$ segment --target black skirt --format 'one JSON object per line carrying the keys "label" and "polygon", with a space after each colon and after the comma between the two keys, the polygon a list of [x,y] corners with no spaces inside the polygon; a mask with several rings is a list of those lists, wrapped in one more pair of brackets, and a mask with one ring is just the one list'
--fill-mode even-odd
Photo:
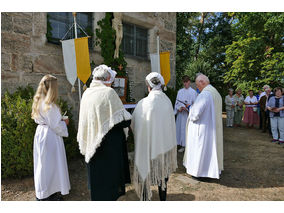
{"label": "black skirt", "polygon": [[101,143],[100,147],[98,147],[94,155],[91,159],[87,165],[88,173],[88,181],[89,187],[91,191],[91,200],[96,201],[113,201],[117,200],[120,196],[125,194],[125,184],[130,182],[130,172],[129,167],[127,147],[126,140],[123,128],[130,126],[131,120],[127,121],[124,121],[116,125],[106,134]]}

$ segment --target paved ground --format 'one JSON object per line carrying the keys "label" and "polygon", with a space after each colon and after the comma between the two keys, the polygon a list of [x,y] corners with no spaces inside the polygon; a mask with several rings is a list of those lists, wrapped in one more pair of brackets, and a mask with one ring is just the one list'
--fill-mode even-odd
{"label": "paved ground", "polygon": [[[167,200],[182,201],[205,200],[238,200],[242,201],[249,200],[284,200],[284,149],[279,145],[270,143],[271,138],[268,134],[262,133],[258,129],[235,128],[224,128],[224,165],[225,171],[223,172],[220,180],[205,182],[201,182],[193,180],[185,173],[185,169],[182,165],[183,153],[178,153],[178,161],[179,167],[177,171],[171,175],[168,185],[168,195]],[[65,196],[64,200],[90,200],[89,193],[87,186],[86,168],[82,159],[69,162],[69,169],[71,185],[72,190],[69,195]],[[33,177],[20,180],[2,180],[1,190],[2,200],[35,200]],[[122,201],[133,201],[138,200],[132,185],[128,185],[126,189],[126,195],[119,198]],[[157,187],[152,187],[153,191],[153,196],[152,200],[159,200],[158,196]]]}

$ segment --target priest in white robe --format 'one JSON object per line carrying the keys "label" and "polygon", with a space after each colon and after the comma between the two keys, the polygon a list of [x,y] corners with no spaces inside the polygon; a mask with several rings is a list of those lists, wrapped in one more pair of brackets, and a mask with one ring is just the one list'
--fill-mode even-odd
{"label": "priest in white robe", "polygon": [[133,181],[136,193],[141,200],[151,200],[152,194],[150,188],[151,185],[158,185],[160,200],[165,201],[166,200],[167,186],[167,182],[171,173],[175,171],[177,167],[177,156],[176,149],[177,145],[176,138],[174,113],[171,102],[167,96],[163,93],[162,89],[164,85],[164,79],[159,73],[153,72],[146,76],[146,83],[148,87],[149,95],[138,103],[132,115],[131,127],[134,133],[135,149],[135,153]]}
{"label": "priest in white robe", "polygon": [[215,88],[211,85],[207,76],[201,74],[196,79],[196,85],[201,92],[198,96],[190,111],[187,123],[186,131],[186,148],[183,162],[187,173],[195,177],[205,177],[219,179],[221,172],[223,169],[223,137],[222,114],[222,98]]}
{"label": "priest in white robe", "polygon": [[178,92],[175,104],[175,108],[174,111],[176,116],[177,114],[176,121],[176,129],[177,145],[181,146],[181,148],[177,151],[182,152],[184,151],[185,143],[185,138],[186,124],[191,105],[193,104],[197,96],[197,92],[193,89],[190,86],[190,80],[189,76],[186,75],[182,77],[184,88],[180,89]]}

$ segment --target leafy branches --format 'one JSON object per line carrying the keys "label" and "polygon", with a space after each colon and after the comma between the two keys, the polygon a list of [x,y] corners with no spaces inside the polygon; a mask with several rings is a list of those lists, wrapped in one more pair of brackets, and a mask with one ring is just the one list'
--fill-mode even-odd
{"label": "leafy branches", "polygon": [[234,18],[235,20],[232,25],[234,38],[232,44],[226,46],[226,57],[225,61],[229,67],[224,76],[224,82],[233,84],[235,87],[239,87],[246,91],[250,89],[257,90],[261,88],[264,84],[268,84],[273,87],[284,85],[284,65],[283,61],[284,57],[283,46],[284,30],[283,32],[284,22],[284,13],[235,13]]}

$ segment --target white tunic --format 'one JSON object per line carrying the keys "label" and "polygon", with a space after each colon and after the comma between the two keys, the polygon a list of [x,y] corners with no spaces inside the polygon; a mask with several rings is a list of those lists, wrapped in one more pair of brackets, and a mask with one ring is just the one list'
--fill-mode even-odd
{"label": "white tunic", "polygon": [[213,97],[209,91],[202,91],[198,96],[194,104],[191,108],[187,124],[186,144],[186,148],[183,163],[186,168],[187,173],[193,176],[198,177],[206,177],[215,178],[219,179],[219,170],[217,152],[216,127],[216,123]]}
{"label": "white tunic", "polygon": [[33,152],[34,158],[34,181],[35,187],[36,197],[40,199],[44,199],[57,192],[61,192],[62,195],[68,194],[70,189],[70,185],[65,149],[62,137],[68,137],[68,132],[67,127],[65,122],[61,120],[61,115],[58,107],[54,105],[46,112],[43,111],[45,103],[42,103],[40,109],[40,116],[34,121],[38,124],[34,138],[34,148]]}
{"label": "white tunic", "polygon": [[183,88],[179,90],[177,96],[175,104],[175,107],[174,111],[176,115],[177,113],[176,124],[176,130],[177,144],[181,146],[185,147],[185,132],[186,124],[188,116],[188,112],[187,111],[183,111],[179,112],[178,110],[182,107],[184,107],[186,106],[182,103],[178,101],[180,101],[184,102],[184,103],[192,105],[194,102],[197,96],[197,92],[193,89],[190,87],[187,89]]}
{"label": "white tunic", "polygon": [[214,104],[215,115],[216,123],[216,127],[217,153],[219,170],[224,170],[223,159],[223,131],[222,112],[222,98],[218,91],[210,84],[203,89],[203,91],[209,91],[212,96]]}

